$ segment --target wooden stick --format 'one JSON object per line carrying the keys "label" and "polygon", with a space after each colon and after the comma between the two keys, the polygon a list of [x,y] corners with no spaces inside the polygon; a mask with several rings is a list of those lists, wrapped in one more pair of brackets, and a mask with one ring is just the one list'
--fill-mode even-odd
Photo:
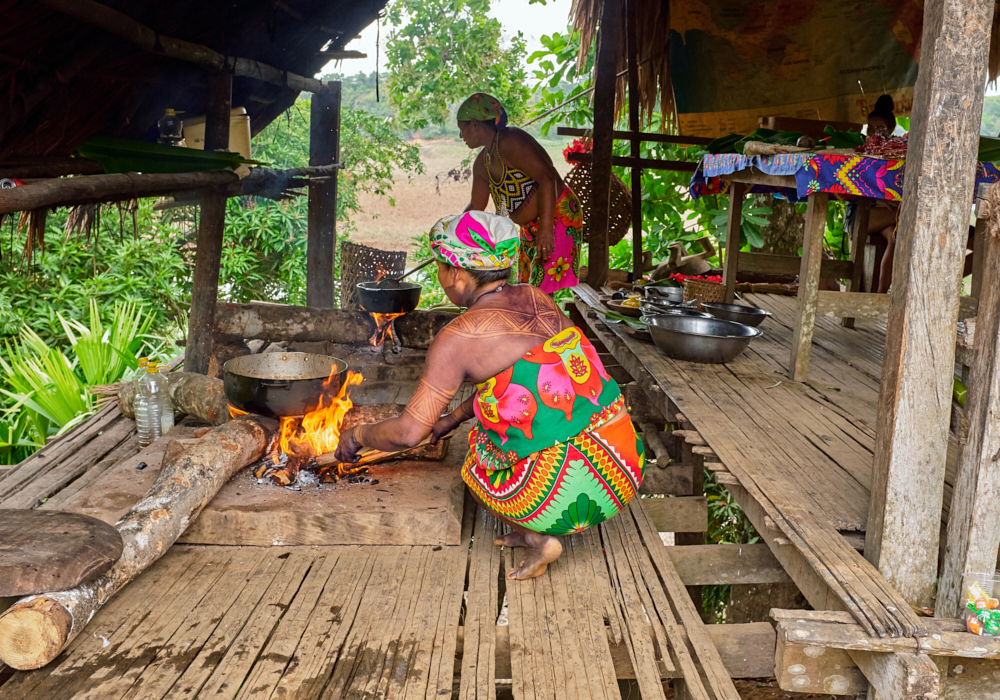
{"label": "wooden stick", "polygon": [[314,93],[322,91],[326,85],[322,81],[305,77],[253,60],[222,55],[206,46],[162,35],[122,13],[92,0],[41,0],[48,6],[87,24],[102,28],[151,53],[202,65],[217,70],[230,70],[235,76],[254,78],[271,84]]}
{"label": "wooden stick", "polygon": [[[387,452],[367,448],[359,452],[357,461],[348,465],[352,466],[367,465],[391,460],[414,451],[422,447],[430,444],[431,436],[428,436],[418,444],[402,450]],[[333,451],[319,456],[315,460],[315,464],[320,467],[344,464],[348,464],[335,459]],[[451,433],[440,438],[439,442],[450,440],[455,433]]]}
{"label": "wooden stick", "polygon": [[164,466],[159,477],[145,498],[134,506],[116,525],[124,541],[124,552],[113,568],[97,579],[72,589],[22,598],[0,616],[0,661],[20,670],[40,668],[53,660],[83,629],[98,610],[118,591],[162,556],[228,480],[240,469],[263,455],[277,432],[277,422],[257,416],[245,416],[227,423],[202,438],[175,461]]}

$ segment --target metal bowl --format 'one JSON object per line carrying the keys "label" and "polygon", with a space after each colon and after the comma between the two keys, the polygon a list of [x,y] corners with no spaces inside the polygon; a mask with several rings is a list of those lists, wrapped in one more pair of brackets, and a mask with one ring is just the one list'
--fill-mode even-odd
{"label": "metal bowl", "polygon": [[610,300],[604,303],[614,312],[628,317],[639,318],[642,312],[639,307],[635,307],[623,306],[621,300]]}
{"label": "metal bowl", "polygon": [[761,335],[760,329],[730,321],[713,318],[703,318],[675,315],[662,315],[648,318],[647,326],[655,345],[665,354],[672,358],[699,363],[719,364],[731,361],[744,351],[752,339]]}
{"label": "metal bowl", "polygon": [[675,303],[683,302],[684,287],[673,287],[649,285],[644,288],[645,292],[645,296],[655,299],[663,299]]}
{"label": "metal bowl", "polygon": [[756,307],[736,304],[710,303],[704,303],[702,306],[713,316],[720,319],[731,321],[754,327],[759,326],[765,318],[771,316],[770,312]]}
{"label": "metal bowl", "polygon": [[692,317],[699,318],[713,318],[710,314],[683,307],[664,308],[662,307],[653,306],[643,308],[642,320],[663,315]]}
{"label": "metal bowl", "polygon": [[348,364],[338,358],[315,354],[284,352],[240,356],[228,361],[223,368],[224,391],[228,402],[241,411],[273,417],[299,416],[317,409],[322,398],[329,399],[337,395],[347,373]]}

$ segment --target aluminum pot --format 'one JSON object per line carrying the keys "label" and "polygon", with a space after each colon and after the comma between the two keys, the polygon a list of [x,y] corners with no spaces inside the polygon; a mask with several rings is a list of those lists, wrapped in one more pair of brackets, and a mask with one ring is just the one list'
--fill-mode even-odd
{"label": "aluminum pot", "polygon": [[734,304],[712,303],[704,303],[702,306],[708,313],[717,318],[732,321],[754,327],[760,326],[764,319],[772,314],[768,311],[757,307]]}
{"label": "aluminum pot", "polygon": [[225,363],[223,380],[226,397],[231,405],[242,411],[277,418],[303,415],[318,408],[322,398],[330,399],[338,393],[346,377],[347,363],[337,358],[316,354],[287,352],[240,356]]}
{"label": "aluminum pot", "polygon": [[366,312],[387,314],[398,313],[409,313],[417,307],[422,289],[421,285],[410,282],[398,282],[398,288],[390,287],[381,288],[377,282],[362,282],[357,284],[357,294],[361,306]]}
{"label": "aluminum pot", "polygon": [[712,318],[702,318],[673,315],[660,315],[648,319],[647,326],[655,345],[665,354],[672,358],[694,362],[717,364],[731,361],[746,349],[752,339],[763,334],[760,329],[729,321]]}
{"label": "aluminum pot", "polygon": [[675,303],[679,303],[683,301],[683,297],[684,291],[683,287],[674,287],[664,286],[648,285],[644,288],[645,296],[655,299],[663,299]]}

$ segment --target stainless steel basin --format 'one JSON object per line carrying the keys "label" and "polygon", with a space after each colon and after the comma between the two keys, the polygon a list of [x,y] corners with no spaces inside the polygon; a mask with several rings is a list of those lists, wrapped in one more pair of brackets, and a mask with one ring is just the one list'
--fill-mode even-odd
{"label": "stainless steel basin", "polygon": [[655,345],[665,354],[672,358],[694,362],[715,364],[729,362],[735,358],[746,349],[752,339],[763,334],[759,329],[727,320],[665,314],[647,318],[646,323]]}
{"label": "stainless steel basin", "polygon": [[655,305],[642,305],[642,319],[663,315],[684,316],[700,318],[713,318],[710,314],[683,307],[663,307]]}
{"label": "stainless steel basin", "polygon": [[771,315],[770,311],[751,306],[734,304],[712,303],[706,303],[702,306],[713,316],[720,319],[732,321],[754,327],[760,326],[763,320]]}

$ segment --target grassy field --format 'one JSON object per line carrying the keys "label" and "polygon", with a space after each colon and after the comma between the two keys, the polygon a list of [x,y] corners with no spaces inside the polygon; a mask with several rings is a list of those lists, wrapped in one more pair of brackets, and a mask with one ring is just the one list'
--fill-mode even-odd
{"label": "grassy field", "polygon": [[[363,212],[354,217],[355,229],[350,235],[352,241],[386,250],[412,250],[411,237],[426,232],[442,216],[462,212],[469,203],[472,181],[457,182],[447,176],[448,171],[459,167],[471,151],[458,139],[441,139],[437,140],[414,141],[421,146],[421,155],[426,173],[408,180],[402,173],[398,176],[392,191],[397,206],[391,206],[386,196],[365,196],[362,200]],[[565,175],[570,169],[561,152],[572,139],[568,138],[557,141],[546,141],[544,145],[559,173]]]}

